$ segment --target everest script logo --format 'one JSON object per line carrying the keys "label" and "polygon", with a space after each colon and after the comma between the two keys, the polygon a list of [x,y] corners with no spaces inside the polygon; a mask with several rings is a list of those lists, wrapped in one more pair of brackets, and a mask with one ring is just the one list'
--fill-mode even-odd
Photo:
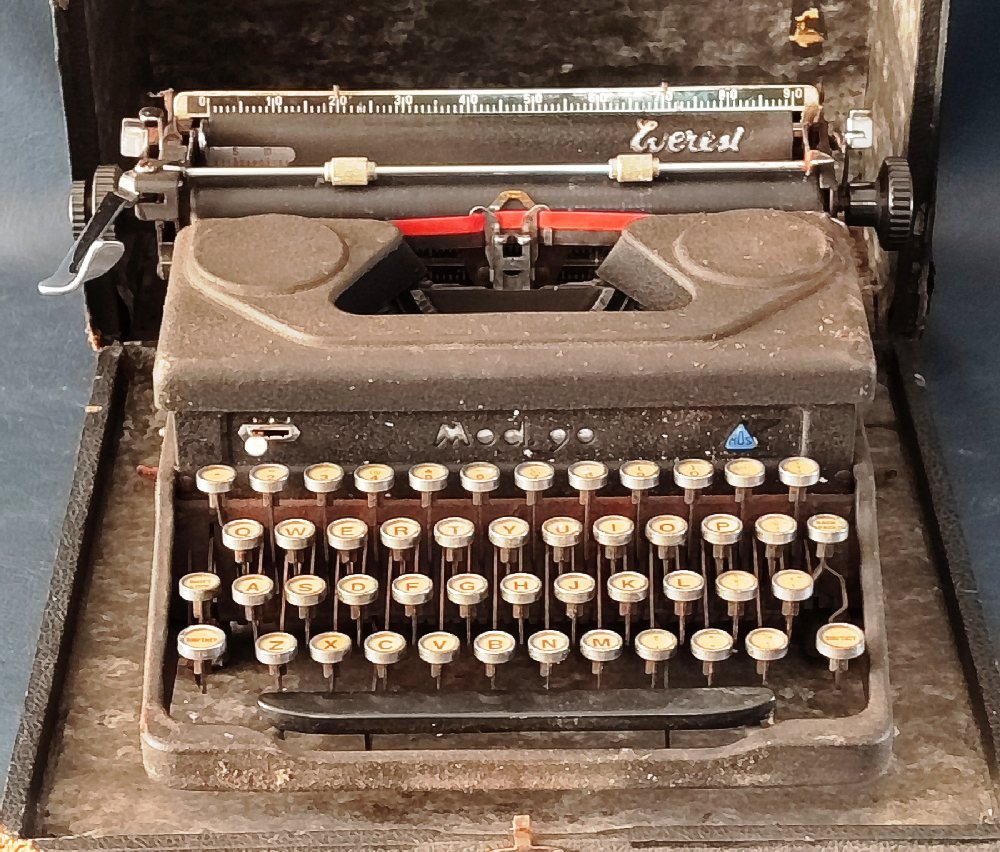
{"label": "everest script logo", "polygon": [[745,128],[739,124],[731,132],[719,135],[709,130],[699,133],[692,129],[660,131],[658,121],[650,119],[637,119],[637,129],[629,143],[630,150],[637,153],[657,153],[666,152],[674,154],[688,153],[695,154],[724,153],[736,153],[745,134]]}

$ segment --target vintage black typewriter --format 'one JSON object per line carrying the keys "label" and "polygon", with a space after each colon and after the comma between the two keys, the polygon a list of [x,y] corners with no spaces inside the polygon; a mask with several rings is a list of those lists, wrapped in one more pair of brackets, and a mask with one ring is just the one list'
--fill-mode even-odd
{"label": "vintage black typewriter", "polygon": [[[122,125],[122,153],[136,161],[125,173],[102,170],[93,182],[92,218],[44,293],[60,293],[109,268],[124,249],[107,231],[124,209],[155,225],[157,266],[168,285],[154,373],[156,404],[168,413],[160,471],[142,734],[147,771],[170,784],[205,788],[271,786],[260,767],[287,772],[291,788],[360,788],[384,777],[400,789],[522,786],[595,789],[609,786],[800,784],[877,775],[889,755],[891,725],[872,474],[859,413],[874,395],[875,365],[863,295],[861,226],[891,251],[910,240],[915,207],[908,163],[890,156],[870,181],[859,176],[856,153],[873,146],[872,114],[857,108],[833,126],[814,85],[662,86],[611,89],[170,92]],[[786,683],[808,684],[813,701],[778,696]]]}
{"label": "vintage black typewriter", "polygon": [[[142,0],[145,17],[118,17],[87,2],[86,32],[119,34],[122,48],[105,55],[62,30],[63,57],[84,56],[102,98],[71,114],[71,142],[94,113],[97,144],[74,148],[76,245],[41,289],[51,295],[83,287],[103,376],[123,375],[92,411],[122,426],[95,529],[95,556],[53,592],[66,606],[47,659],[60,661],[15,821],[24,835],[82,836],[117,845],[219,848],[490,848],[515,814],[529,814],[566,849],[653,848],[668,844],[910,838],[914,822],[984,822],[988,768],[948,620],[889,397],[900,383],[891,343],[923,323],[928,304],[940,13],[936,4],[673,4],[580,13],[563,3],[482,9],[482,27],[449,38],[443,3],[380,12],[267,2],[259,10]],[[522,820],[511,849],[536,849]],[[121,826],[108,832],[94,814],[106,807]]]}

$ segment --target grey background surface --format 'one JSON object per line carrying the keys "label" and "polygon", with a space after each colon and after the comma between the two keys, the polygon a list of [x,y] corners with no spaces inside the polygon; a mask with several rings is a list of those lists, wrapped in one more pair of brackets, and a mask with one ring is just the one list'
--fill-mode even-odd
{"label": "grey background surface", "polygon": [[[82,297],[41,300],[33,283],[53,268],[70,242],[65,211],[69,172],[49,9],[45,0],[7,0],[0,17],[0,401],[0,714],[0,773],[6,765],[16,728],[67,493],[95,359],[85,341]],[[1000,32],[1000,4],[992,0],[953,0],[936,227],[937,288],[922,366],[987,613],[1000,636],[1000,328],[1000,219],[996,212],[998,154],[994,143],[1000,132],[1000,77],[992,54],[995,42],[982,34]]]}

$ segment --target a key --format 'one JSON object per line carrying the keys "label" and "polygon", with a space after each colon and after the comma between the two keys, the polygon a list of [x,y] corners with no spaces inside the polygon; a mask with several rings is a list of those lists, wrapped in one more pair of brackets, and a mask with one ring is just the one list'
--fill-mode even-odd
{"label": "a key", "polygon": [[690,645],[693,656],[702,662],[703,671],[708,686],[712,686],[716,663],[717,664],[727,659],[731,656],[733,649],[733,638],[728,632],[715,628],[703,628],[692,635]]}
{"label": "a key", "polygon": [[587,574],[580,572],[569,572],[558,575],[553,582],[554,596],[565,605],[567,615],[571,622],[571,636],[575,642],[577,620],[583,606],[594,599],[597,587],[594,578]]}
{"label": "a key", "polygon": [[[433,462],[427,462],[412,466],[409,470],[408,477],[411,489],[420,494],[421,505],[425,512],[425,524],[428,531],[433,527],[433,504],[435,495],[445,490],[448,484],[449,472],[447,467],[441,464]],[[431,564],[432,555],[431,544],[431,537],[428,535],[426,547],[427,565]]]}
{"label": "a key", "polygon": [[768,671],[770,663],[784,658],[788,652],[789,639],[786,633],[776,628],[770,627],[758,627],[748,632],[745,641],[745,648],[748,656],[755,660],[757,673],[761,676],[762,685],[766,684]]}
{"label": "a key", "polygon": [[418,545],[422,531],[420,524],[415,520],[403,517],[399,517],[384,521],[379,530],[381,543],[388,549],[390,556],[390,576],[394,565],[398,565],[401,569],[408,565],[418,568],[419,564],[417,559]]}
{"label": "a key", "polygon": [[450,664],[458,656],[460,649],[460,639],[455,635],[447,631],[439,630],[423,635],[417,643],[419,658],[429,664],[431,671],[431,676],[435,679],[437,688],[440,688],[444,666]]}
{"label": "a key", "polygon": [[352,643],[350,637],[343,633],[332,631],[317,634],[309,640],[309,652],[312,660],[322,665],[323,674],[328,684],[328,691],[333,693],[335,684],[336,668],[349,654],[352,648]]}
{"label": "a key", "polygon": [[366,542],[368,534],[368,526],[364,521],[354,518],[341,518],[330,523],[327,528],[327,538],[329,546],[335,551],[338,557],[338,562],[342,562],[347,565],[354,566],[360,562],[366,550]]}
{"label": "a key", "polygon": [[598,518],[593,524],[593,536],[598,545],[599,560],[602,556],[608,563],[610,571],[618,570],[619,560],[625,566],[627,559],[628,546],[634,538],[635,524],[631,519],[621,515],[608,515]]}
{"label": "a key", "polygon": [[310,574],[300,574],[288,579],[284,586],[284,596],[287,603],[291,606],[297,607],[299,616],[304,623],[305,635],[308,642],[314,610],[327,597],[327,583],[323,578]]}
{"label": "a key", "polygon": [[530,507],[536,506],[542,495],[553,486],[555,475],[555,470],[553,466],[545,462],[530,461],[518,464],[514,470],[514,478],[515,486],[525,494],[526,504]]}
{"label": "a key", "polygon": [[567,659],[571,650],[571,639],[561,631],[549,629],[545,629],[532,634],[528,639],[527,645],[530,658],[539,664],[541,677],[545,679],[545,685],[548,689],[553,668]]}
{"label": "a key", "polygon": [[657,557],[668,567],[680,567],[680,552],[687,540],[688,526],[687,521],[676,515],[659,515],[651,518],[646,522],[645,533],[647,541],[656,548]]}
{"label": "a key", "polygon": [[648,578],[644,575],[635,571],[620,571],[610,575],[607,581],[607,589],[610,599],[619,604],[619,614],[625,619],[625,642],[629,643],[631,635],[631,623],[634,610],[636,606],[648,598],[650,588]]}
{"label": "a key", "polygon": [[324,508],[328,503],[328,495],[337,492],[342,485],[344,477],[344,470],[339,464],[328,462],[320,462],[306,467],[303,473],[303,477],[305,488],[316,496],[316,505]]}
{"label": "a key", "polygon": [[806,522],[808,538],[816,544],[816,557],[821,560],[829,558],[835,549],[835,545],[847,540],[850,529],[848,522],[842,517],[834,514],[825,513],[811,516]]}
{"label": "a key", "polygon": [[712,545],[713,557],[717,570],[721,571],[733,566],[733,548],[739,541],[742,534],[743,525],[739,518],[730,514],[718,513],[707,516],[703,519],[701,525],[701,532],[703,540]]}
{"label": "a key", "polygon": [[636,653],[645,663],[645,673],[651,676],[651,686],[656,687],[659,664],[664,666],[663,684],[665,688],[668,684],[668,662],[675,656],[678,646],[678,638],[671,631],[658,628],[650,628],[640,632],[636,635],[634,645]]}
{"label": "a key", "polygon": [[777,572],[772,576],[771,581],[772,595],[781,602],[782,610],[786,625],[786,633],[790,636],[792,632],[794,618],[798,613],[801,602],[805,601],[812,597],[814,589],[814,581],[811,574],[797,569],[786,569]]}
{"label": "a key", "polygon": [[471,626],[476,606],[486,599],[489,591],[489,585],[487,579],[482,575],[471,573],[462,573],[453,576],[447,580],[446,589],[448,599],[454,604],[459,606],[460,615],[466,622],[467,641],[471,643]]}
{"label": "a key", "polygon": [[687,505],[693,505],[700,493],[711,486],[715,473],[714,465],[709,461],[702,459],[685,459],[676,461],[673,467],[673,476],[675,484],[684,491],[684,500]]}
{"label": "a key", "polygon": [[205,676],[209,667],[219,661],[226,652],[227,644],[226,634],[219,628],[213,625],[198,624],[184,628],[178,633],[177,648],[180,657],[191,662],[196,683],[202,692],[206,692]]}
{"label": "a key", "polygon": [[685,641],[686,625],[687,619],[693,610],[695,603],[703,598],[705,590],[705,582],[703,576],[696,572],[682,569],[669,572],[664,576],[663,585],[664,592],[668,599],[674,602],[674,611],[679,621],[679,640],[682,645]]}
{"label": "a key", "polygon": [[210,508],[213,513],[218,513],[224,506],[225,495],[230,492],[237,476],[236,470],[232,466],[221,464],[213,464],[201,468],[196,471],[195,479],[198,490],[208,496]]}
{"label": "a key", "polygon": [[302,570],[305,555],[312,545],[315,538],[316,530],[315,524],[306,519],[294,518],[278,522],[274,528],[274,534],[275,544],[285,552],[286,567],[291,568],[292,573],[297,573]]}
{"label": "a key", "polygon": [[820,465],[813,459],[806,457],[788,457],[779,462],[778,469],[779,480],[789,488],[789,502],[794,503],[796,519],[798,517],[799,505],[805,500],[808,488],[818,483],[821,477]]}
{"label": "a key", "polygon": [[270,553],[273,563],[275,556],[274,550],[275,546],[273,535],[275,525],[274,512],[274,502],[276,495],[280,494],[288,482],[290,471],[286,465],[275,463],[264,463],[252,467],[249,473],[250,488],[261,495],[262,504],[267,513],[268,527],[270,531]]}
{"label": "a key", "polygon": [[523,564],[523,548],[530,536],[531,530],[528,523],[518,517],[508,516],[495,519],[488,526],[488,538],[490,542],[497,550],[496,556],[501,564],[509,568],[515,564],[520,568]]}
{"label": "a key", "polygon": [[512,659],[516,650],[516,641],[512,635],[502,630],[490,630],[478,635],[473,643],[473,650],[475,658],[484,664],[486,676],[490,680],[491,688],[495,688],[497,667]]}
{"label": "a key", "polygon": [[198,622],[203,622],[209,620],[209,612],[211,603],[217,598],[221,585],[219,576],[210,572],[194,572],[184,575],[179,582],[179,593],[182,598],[192,604],[194,620]]}
{"label": "a key", "polygon": [[[636,531],[642,528],[642,504],[644,497],[658,486],[660,478],[660,468],[656,462],[648,460],[630,460],[621,465],[619,469],[619,478],[623,487],[630,491],[631,501],[635,508],[634,523]],[[638,539],[636,539],[635,553],[637,560],[641,555]]]}
{"label": "a key", "polygon": [[624,644],[621,636],[613,630],[598,628],[584,633],[580,640],[580,651],[583,657],[592,663],[592,673],[596,676],[598,689],[600,688],[604,664],[620,658]]}
{"label": "a key", "polygon": [[740,504],[745,503],[751,495],[753,490],[764,483],[766,474],[765,466],[759,460],[747,458],[729,460],[724,467],[724,476],[728,484],[735,489],[735,501]]}
{"label": "a key", "polygon": [[221,535],[223,545],[233,552],[235,560],[241,573],[248,571],[252,560],[253,552],[262,542],[265,528],[258,522],[251,519],[231,520],[223,525]]}
{"label": "a key", "polygon": [[535,575],[524,572],[509,573],[501,579],[499,583],[501,596],[505,602],[512,605],[513,615],[518,623],[519,643],[524,643],[524,622],[528,614],[529,607],[539,599],[543,591],[542,581]]}
{"label": "a key", "polygon": [[475,462],[463,466],[460,470],[460,482],[463,489],[470,494],[474,505],[478,507],[488,501],[488,495],[499,487],[500,477],[500,470],[496,465],[486,462]]}
{"label": "a key", "polygon": [[374,603],[378,596],[379,590],[379,583],[377,579],[369,574],[359,573],[351,573],[340,578],[336,585],[336,595],[338,600],[349,607],[351,618],[355,623],[359,643],[364,608]]}
{"label": "a key", "polygon": [[732,630],[734,642],[738,637],[739,629],[739,622],[746,604],[756,598],[758,591],[758,583],[756,577],[751,573],[740,570],[731,570],[721,573],[716,577],[715,586],[717,596],[727,602],[727,612],[732,621]]}
{"label": "a key", "polygon": [[383,687],[387,686],[389,667],[400,661],[405,654],[407,647],[406,639],[400,634],[389,630],[383,630],[372,634],[364,640],[364,653],[366,658],[375,668],[375,675],[376,683],[381,682]]}
{"label": "a key", "polygon": [[[472,521],[461,517],[450,517],[439,520],[434,526],[434,537],[437,544],[442,549],[445,562],[451,565],[458,563],[473,543],[476,530]],[[466,560],[467,565],[470,560]]]}
{"label": "a key", "polygon": [[404,612],[411,622],[411,643],[416,641],[418,608],[427,603],[433,598],[434,589],[433,582],[430,576],[419,573],[406,573],[393,578],[391,585],[391,595],[393,600],[404,607]]}
{"label": "a key", "polygon": [[277,691],[281,691],[283,678],[288,664],[295,658],[298,648],[298,641],[295,636],[286,632],[279,631],[262,635],[255,641],[255,654],[257,661],[266,666],[274,679]]}
{"label": "a key", "polygon": [[233,580],[231,588],[231,595],[234,603],[244,607],[246,619],[252,626],[255,638],[261,618],[262,609],[274,594],[275,586],[274,581],[269,577],[263,574],[244,574]]}
{"label": "a key", "polygon": [[[579,502],[583,509],[583,525],[585,529],[590,529],[590,515],[593,498],[595,494],[607,485],[609,473],[607,466],[599,461],[579,461],[570,464],[567,470],[567,476],[570,487],[577,491]],[[583,551],[584,563],[588,563],[589,553],[588,539],[584,535],[583,544]]]}
{"label": "a key", "polygon": [[551,559],[557,566],[557,571],[561,572],[564,567],[571,567],[573,563],[573,555],[582,535],[583,525],[573,517],[552,517],[543,522],[541,526],[541,534],[544,544],[551,549],[550,553]]}
{"label": "a key", "polygon": [[792,516],[780,513],[768,513],[757,518],[754,525],[756,538],[765,545],[765,558],[767,562],[769,576],[773,575],[778,567],[784,565],[785,547],[795,541],[797,534],[798,524]]}
{"label": "a key", "polygon": [[817,631],[816,646],[818,652],[828,659],[830,671],[834,674],[835,683],[839,684],[842,674],[848,670],[849,662],[863,655],[866,647],[864,632],[858,626],[845,622],[835,622],[824,625]]}
{"label": "a key", "polygon": [[[371,529],[379,529],[379,509],[385,494],[389,492],[393,486],[395,474],[392,468],[385,464],[372,463],[359,466],[354,473],[354,484],[357,491],[366,495],[370,515]],[[373,547],[373,557],[377,564],[377,548]]]}

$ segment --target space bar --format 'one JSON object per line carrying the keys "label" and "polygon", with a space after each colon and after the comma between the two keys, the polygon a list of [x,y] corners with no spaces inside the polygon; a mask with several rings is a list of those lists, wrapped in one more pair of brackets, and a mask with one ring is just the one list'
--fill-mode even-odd
{"label": "space bar", "polygon": [[339,734],[417,734],[517,732],[678,730],[683,729],[717,729],[756,725],[772,716],[776,700],[770,689],[755,687],[733,688],[617,689],[519,693],[496,692],[384,693],[269,692],[259,696],[258,705],[265,717],[279,730],[304,733]]}

